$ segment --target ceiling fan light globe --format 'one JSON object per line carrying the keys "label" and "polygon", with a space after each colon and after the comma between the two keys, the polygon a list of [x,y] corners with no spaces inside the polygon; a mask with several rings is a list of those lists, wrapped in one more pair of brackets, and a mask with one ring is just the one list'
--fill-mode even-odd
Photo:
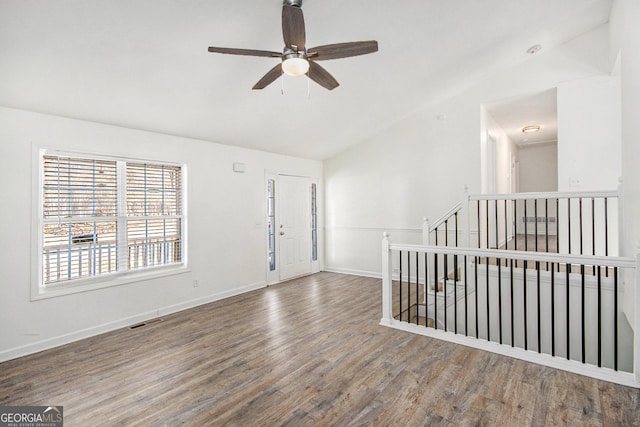
{"label": "ceiling fan light globe", "polygon": [[289,75],[294,77],[303,75],[307,73],[309,68],[309,63],[306,59],[298,57],[295,57],[286,59],[282,62],[282,69],[285,74]]}

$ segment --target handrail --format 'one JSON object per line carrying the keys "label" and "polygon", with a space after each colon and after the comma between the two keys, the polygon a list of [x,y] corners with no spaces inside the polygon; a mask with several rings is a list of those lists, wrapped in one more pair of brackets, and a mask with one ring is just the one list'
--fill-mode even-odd
{"label": "handrail", "polygon": [[430,223],[430,227],[429,232],[434,231],[454,214],[462,209],[462,202],[458,202],[458,203],[443,215],[431,224]]}
{"label": "handrail", "polygon": [[635,268],[636,264],[635,259],[631,258],[611,256],[599,256],[567,254],[562,254],[542,252],[489,249],[469,248],[426,245],[405,244],[389,243],[389,250],[410,251],[476,257],[503,258],[526,261],[534,261],[567,264],[605,265],[610,267],[631,268]]}
{"label": "handrail", "polygon": [[582,197],[587,198],[620,197],[620,190],[610,190],[608,191],[566,192],[538,192],[516,193],[481,194],[469,195],[468,199],[473,201],[486,200],[515,200],[546,199],[555,199],[578,198]]}

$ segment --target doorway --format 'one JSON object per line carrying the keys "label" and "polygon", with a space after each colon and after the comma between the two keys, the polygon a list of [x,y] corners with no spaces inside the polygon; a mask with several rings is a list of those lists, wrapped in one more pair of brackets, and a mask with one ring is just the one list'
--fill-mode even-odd
{"label": "doorway", "polygon": [[312,178],[296,176],[268,174],[267,179],[267,284],[278,283],[292,278],[310,274],[316,270],[314,263],[317,259],[317,185]]}
{"label": "doorway", "polygon": [[[552,88],[544,91],[482,104],[481,133],[486,136],[483,146],[482,171],[482,191],[490,194],[495,193],[539,192],[558,191],[558,161],[557,157],[558,135],[557,88]],[[533,132],[525,132],[525,128],[533,128]]]}

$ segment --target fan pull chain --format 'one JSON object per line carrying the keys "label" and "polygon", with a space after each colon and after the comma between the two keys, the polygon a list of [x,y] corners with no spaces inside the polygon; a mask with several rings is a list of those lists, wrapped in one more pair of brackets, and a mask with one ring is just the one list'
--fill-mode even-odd
{"label": "fan pull chain", "polygon": [[284,95],[285,94],[284,85],[284,73],[282,73],[281,76],[281,95]]}
{"label": "fan pull chain", "polygon": [[308,72],[307,75],[307,99],[310,99],[310,80]]}

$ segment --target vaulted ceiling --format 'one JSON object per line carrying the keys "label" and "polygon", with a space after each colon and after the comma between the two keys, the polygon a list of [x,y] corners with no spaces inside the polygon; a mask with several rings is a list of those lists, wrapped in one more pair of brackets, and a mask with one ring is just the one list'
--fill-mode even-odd
{"label": "vaulted ceiling", "polygon": [[306,77],[284,77],[259,92],[250,89],[279,59],[208,54],[208,45],[281,51],[283,45],[281,27],[281,0],[113,0],[0,0],[0,105],[34,111],[322,160],[366,139],[402,119],[425,104],[467,87],[489,71],[527,60],[526,48],[538,43],[547,50],[608,21],[612,0],[407,0],[403,2],[384,0],[303,0],[308,46],[371,39],[379,41],[379,52],[364,56],[328,61],[321,63],[342,85],[330,92],[311,82],[309,86]]}

